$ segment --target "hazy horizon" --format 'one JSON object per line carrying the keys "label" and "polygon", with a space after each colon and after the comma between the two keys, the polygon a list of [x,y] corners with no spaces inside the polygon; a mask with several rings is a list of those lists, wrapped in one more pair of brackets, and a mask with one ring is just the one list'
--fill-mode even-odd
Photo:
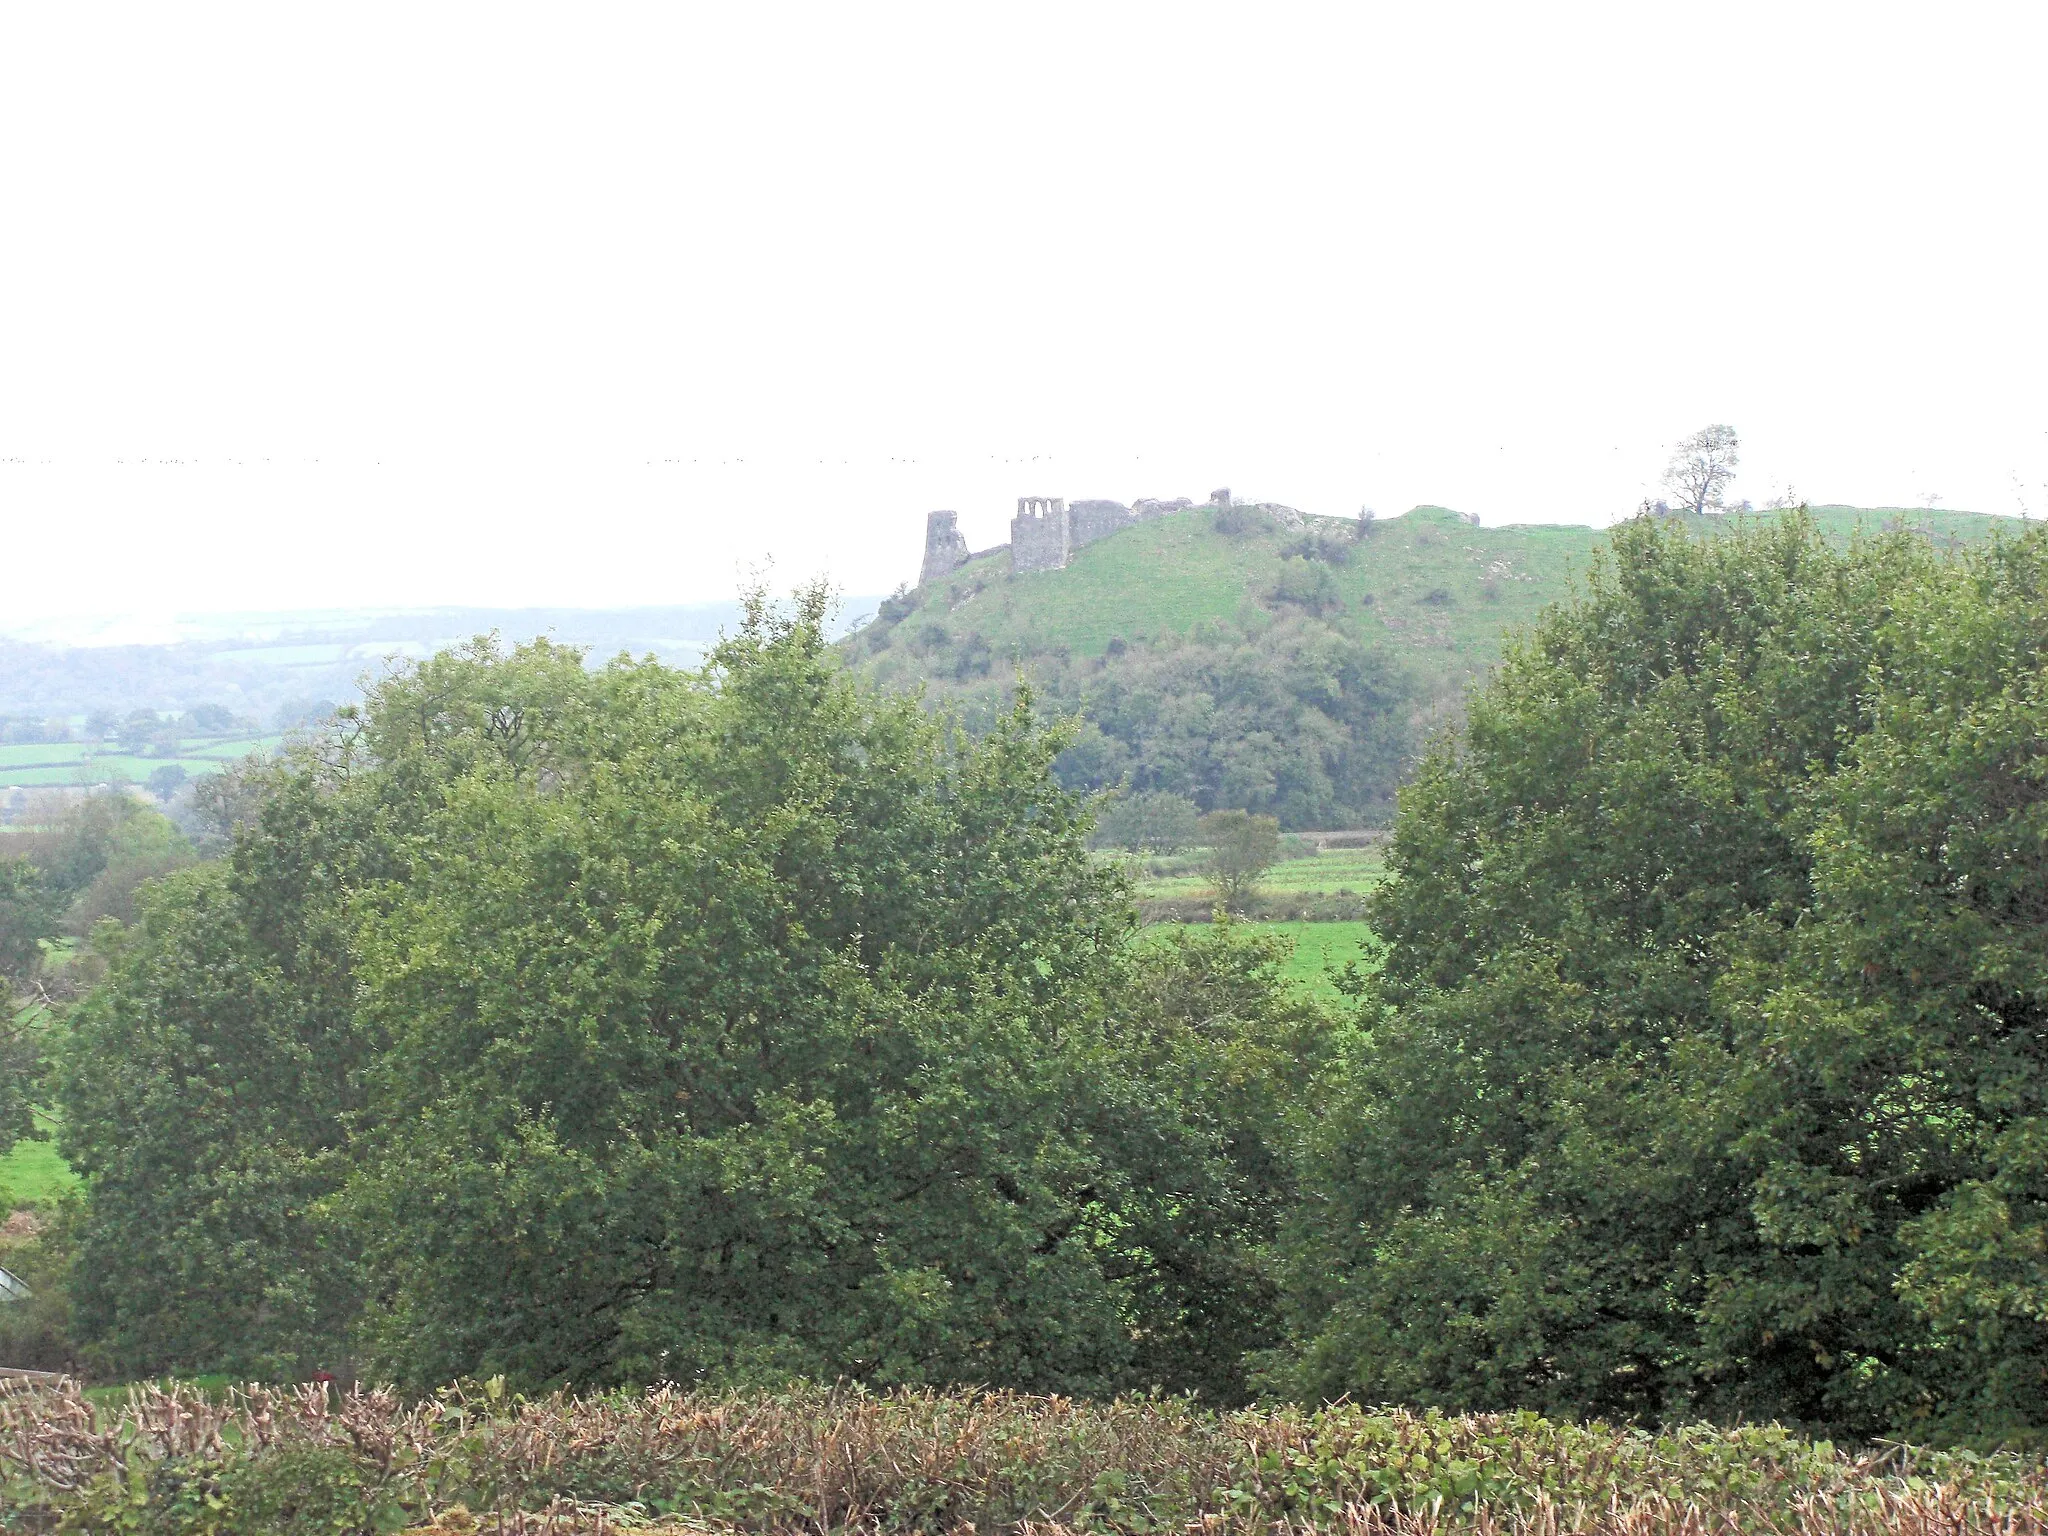
{"label": "hazy horizon", "polygon": [[1743,433],[1738,498],[2048,511],[2048,298],[2038,281],[2040,108],[2032,75],[2048,26],[2037,8],[1783,7],[1364,10],[1050,6],[1012,15],[919,6],[547,15],[369,6],[326,17],[252,7],[17,11],[0,23],[0,127],[15,150],[3,268],[15,298],[0,364],[0,499],[11,556],[40,577],[11,594],[8,620],[372,606],[625,607],[718,601],[769,560],[778,586],[824,572],[853,592],[886,591],[915,573],[926,511],[950,507],[975,548],[1001,542],[1018,495],[1204,497],[1214,486],[1332,516],[1437,503],[1499,522],[1608,522],[1651,494],[1672,442],[1712,421]]}
{"label": "hazy horizon", "polygon": [[[741,589],[764,579],[773,595],[782,599],[813,575],[824,575],[836,596],[835,630],[857,626],[892,589],[915,583],[914,557],[896,583],[861,591],[833,578],[829,569],[794,576],[777,570],[772,560],[737,569],[724,596],[669,602],[575,603],[571,602],[473,603],[437,602],[213,608],[143,606],[120,609],[25,612],[19,606],[0,614],[0,639],[67,648],[209,644],[237,638],[274,642],[298,632],[343,629],[383,620],[418,621],[443,616],[517,616],[540,622],[532,633],[546,633],[548,616],[613,617],[640,614],[691,614],[705,621],[703,633],[736,620]],[[1604,527],[1608,524],[1576,519],[1522,520],[1521,525]],[[1007,526],[999,538],[972,540],[976,552],[1007,546]],[[2000,517],[2018,515],[1941,505],[1941,512]],[[1442,503],[1425,502],[1378,516],[1395,518]],[[448,634],[464,639],[478,630],[456,626]],[[1920,511],[1901,504],[1867,510]],[[529,630],[523,626],[506,638],[526,638]],[[1812,498],[1814,506],[1849,505]],[[916,523],[921,546],[923,518]]]}

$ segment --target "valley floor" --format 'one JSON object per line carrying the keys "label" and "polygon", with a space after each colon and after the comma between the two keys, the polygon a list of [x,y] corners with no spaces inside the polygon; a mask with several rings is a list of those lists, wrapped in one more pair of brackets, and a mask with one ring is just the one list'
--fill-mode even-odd
{"label": "valley floor", "polygon": [[[1283,973],[1290,979],[1328,996],[1337,996],[1336,979],[1350,963],[1369,973],[1377,964],[1371,927],[1362,918],[1364,899],[1384,876],[1383,852],[1377,848],[1335,849],[1280,862],[1261,883],[1262,907],[1251,919],[1251,927],[1289,939],[1294,947]],[[1148,922],[1147,935],[1158,935],[1179,924],[1204,922],[1215,891],[1198,855],[1133,861],[1136,895]]]}

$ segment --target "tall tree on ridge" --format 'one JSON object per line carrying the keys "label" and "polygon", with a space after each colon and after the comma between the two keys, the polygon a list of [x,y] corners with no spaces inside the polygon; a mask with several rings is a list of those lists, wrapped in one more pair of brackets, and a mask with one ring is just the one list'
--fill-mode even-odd
{"label": "tall tree on ridge", "polygon": [[1724,488],[1733,480],[1739,461],[1739,437],[1734,427],[1718,423],[1703,428],[1677,443],[1662,479],[1677,504],[1696,515],[1722,508]]}

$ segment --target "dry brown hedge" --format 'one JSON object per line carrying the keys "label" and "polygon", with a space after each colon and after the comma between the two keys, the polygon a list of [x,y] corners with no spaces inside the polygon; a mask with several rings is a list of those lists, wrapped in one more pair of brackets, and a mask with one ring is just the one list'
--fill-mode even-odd
{"label": "dry brown hedge", "polygon": [[0,1530],[189,1536],[422,1529],[528,1536],[716,1529],[767,1533],[882,1532],[1265,1536],[1324,1531],[1352,1536],[1497,1535],[1699,1536],[1736,1532],[1933,1536],[2048,1536],[2048,1477],[2021,1457],[1916,1453],[1897,1446],[1849,1453],[1771,1428],[1644,1430],[1554,1423],[1528,1414],[1459,1417],[1346,1407],[1211,1414],[1179,1400],[1082,1401],[991,1392],[873,1394],[850,1388],[719,1394],[669,1390],[524,1400],[488,1384],[409,1402],[388,1391],[249,1388],[213,1398],[185,1388],[135,1388],[118,1408],[98,1406],[68,1384],[0,1386]]}

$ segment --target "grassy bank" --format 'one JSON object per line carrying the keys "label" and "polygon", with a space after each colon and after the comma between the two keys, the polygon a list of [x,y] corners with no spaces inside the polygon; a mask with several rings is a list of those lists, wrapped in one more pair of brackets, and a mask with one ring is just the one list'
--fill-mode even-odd
{"label": "grassy bank", "polygon": [[[0,1195],[16,1204],[32,1204],[62,1193],[78,1184],[78,1177],[60,1157],[52,1140],[18,1142],[9,1153],[0,1157]],[[39,1111],[37,1117],[39,1128],[48,1131],[54,1129],[54,1121]]]}

